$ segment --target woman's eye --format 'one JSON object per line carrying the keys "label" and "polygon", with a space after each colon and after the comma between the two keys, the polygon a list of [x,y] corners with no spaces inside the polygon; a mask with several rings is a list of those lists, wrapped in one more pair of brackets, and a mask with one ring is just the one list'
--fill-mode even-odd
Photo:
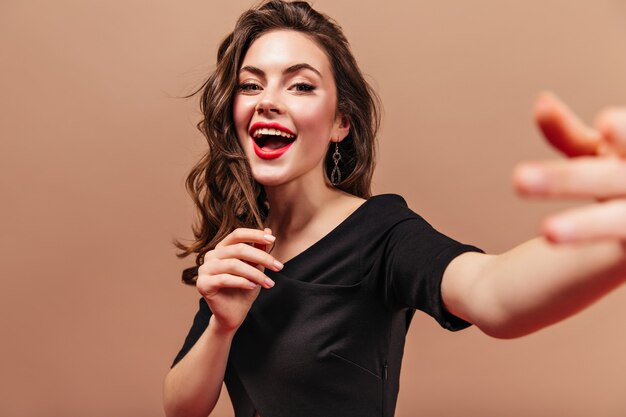
{"label": "woman's eye", "polygon": [[294,89],[299,92],[310,92],[314,90],[315,90],[315,86],[312,85],[307,83],[297,83],[293,85],[293,87]]}
{"label": "woman's eye", "polygon": [[258,84],[252,83],[243,83],[239,85],[238,86],[238,90],[241,91],[246,92],[257,91],[261,89],[261,88]]}

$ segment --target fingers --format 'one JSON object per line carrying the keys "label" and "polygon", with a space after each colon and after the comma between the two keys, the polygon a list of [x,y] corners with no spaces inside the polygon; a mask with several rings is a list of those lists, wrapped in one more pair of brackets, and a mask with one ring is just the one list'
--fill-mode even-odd
{"label": "fingers", "polygon": [[264,268],[269,268],[275,271],[281,270],[284,266],[266,251],[270,243],[276,240],[269,228],[262,230],[240,228],[233,231],[218,244],[215,249],[206,253],[203,262],[198,271],[197,287],[204,295],[216,293],[221,287],[249,289],[255,288],[259,285],[265,288],[270,288],[275,285],[273,280],[263,273]]}
{"label": "fingers", "polygon": [[257,284],[245,278],[229,274],[218,274],[220,275],[211,276],[210,280],[206,279],[201,281],[197,281],[197,290],[204,296],[210,296],[216,292],[221,288],[236,288],[248,290],[257,288]]}
{"label": "fingers", "polygon": [[262,272],[258,269],[251,265],[238,259],[232,258],[227,259],[212,259],[208,262],[204,263],[199,270],[199,277],[204,276],[214,277],[219,276],[223,274],[227,274],[241,277],[251,282],[262,286],[265,288],[270,288],[274,286],[274,282]]}
{"label": "fingers", "polygon": [[[222,247],[238,243],[254,243],[262,245],[267,245],[272,243],[275,241],[275,237],[271,234],[271,230],[267,228],[263,231],[256,229],[242,228],[238,228],[225,237],[216,247]],[[265,231],[270,230],[269,234]]]}
{"label": "fingers", "polygon": [[219,259],[235,258],[240,259],[254,265],[261,265],[266,268],[276,271],[280,271],[283,267],[283,265],[271,255],[266,252],[264,248],[254,247],[244,243],[239,243],[217,249],[213,252],[213,256]]}
{"label": "fingers", "polygon": [[623,158],[626,157],[626,107],[614,107],[602,111],[596,121],[596,127],[601,134],[604,140],[604,144],[601,149],[601,154],[618,156]]}
{"label": "fingers", "polygon": [[607,201],[553,215],[543,222],[542,228],[544,235],[550,240],[557,243],[576,242],[604,239],[626,240],[626,108],[611,108],[604,110],[596,120],[596,130],[590,128],[580,121],[572,111],[552,94],[544,93],[538,99],[535,106],[535,118],[539,127],[548,141],[556,148],[568,156],[575,157],[566,161],[535,162],[522,164],[515,170],[513,182],[518,192],[523,195],[535,197],[586,198],[594,198]]}
{"label": "fingers", "polygon": [[607,239],[618,239],[623,240],[626,236],[626,200],[615,200],[605,203],[600,203],[585,207],[570,210],[560,214],[548,218],[544,223],[542,227],[543,234],[551,241],[557,243],[569,243],[594,240]]}
{"label": "fingers", "polygon": [[515,170],[513,180],[515,187],[520,194],[533,197],[589,198],[605,199],[610,198],[617,198],[626,196],[626,161],[615,158],[582,157],[568,160],[538,162],[521,164]]}
{"label": "fingers", "polygon": [[[263,231],[255,229],[243,228],[238,228],[233,231],[216,246],[213,255],[221,259],[231,257],[243,259],[261,270],[265,267],[277,271],[283,268],[282,264],[270,255],[266,255],[275,239],[270,228],[265,228]],[[248,245],[249,242],[252,246]]]}
{"label": "fingers", "polygon": [[536,101],[534,109],[534,116],[538,126],[547,140],[557,149],[566,155],[572,157],[572,156],[593,155],[597,153],[597,149],[601,142],[601,138],[600,133],[587,126],[562,102],[554,95],[546,92],[541,94]]}
{"label": "fingers", "polygon": [[272,243],[266,243],[262,244],[258,243],[253,243],[252,246],[261,250],[265,252],[269,252],[271,248],[275,239],[273,235],[271,229],[265,227],[264,232],[264,237],[267,239],[274,239],[274,240],[272,240]]}

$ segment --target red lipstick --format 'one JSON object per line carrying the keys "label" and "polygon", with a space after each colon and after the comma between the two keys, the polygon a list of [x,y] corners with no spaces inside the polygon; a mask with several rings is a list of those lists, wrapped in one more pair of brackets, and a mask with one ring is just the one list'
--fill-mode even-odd
{"label": "red lipstick", "polygon": [[[270,123],[266,122],[257,122],[252,125],[249,130],[249,134],[252,140],[255,153],[259,158],[269,160],[278,158],[288,150],[296,139],[296,134],[289,129],[275,122]],[[257,130],[262,128],[273,129],[286,133],[293,136],[293,141],[277,149],[263,149],[259,144],[254,136],[254,134]]]}
{"label": "red lipstick", "polygon": [[256,155],[263,159],[274,159],[279,157],[287,151],[291,146],[293,142],[285,146],[275,150],[269,151],[264,150],[257,145],[256,141],[252,140],[254,149]]}

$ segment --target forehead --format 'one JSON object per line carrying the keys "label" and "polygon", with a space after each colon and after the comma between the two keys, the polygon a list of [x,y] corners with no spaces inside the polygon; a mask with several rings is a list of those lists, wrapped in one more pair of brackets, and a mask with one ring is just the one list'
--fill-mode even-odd
{"label": "forehead", "polygon": [[262,35],[253,42],[249,48],[243,60],[242,66],[249,65],[255,66],[263,69],[280,68],[288,67],[295,64],[304,63],[310,64],[324,74],[330,73],[331,69],[329,60],[323,49],[310,37],[300,32],[291,30],[275,30]]}

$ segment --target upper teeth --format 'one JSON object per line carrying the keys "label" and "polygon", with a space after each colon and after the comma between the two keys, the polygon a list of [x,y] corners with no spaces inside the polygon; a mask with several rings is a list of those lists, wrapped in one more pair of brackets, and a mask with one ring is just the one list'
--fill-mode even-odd
{"label": "upper teeth", "polygon": [[280,130],[275,129],[271,128],[259,128],[254,131],[253,136],[257,138],[261,136],[262,135],[276,135],[283,136],[283,137],[291,139],[291,138],[296,137],[295,136]]}

